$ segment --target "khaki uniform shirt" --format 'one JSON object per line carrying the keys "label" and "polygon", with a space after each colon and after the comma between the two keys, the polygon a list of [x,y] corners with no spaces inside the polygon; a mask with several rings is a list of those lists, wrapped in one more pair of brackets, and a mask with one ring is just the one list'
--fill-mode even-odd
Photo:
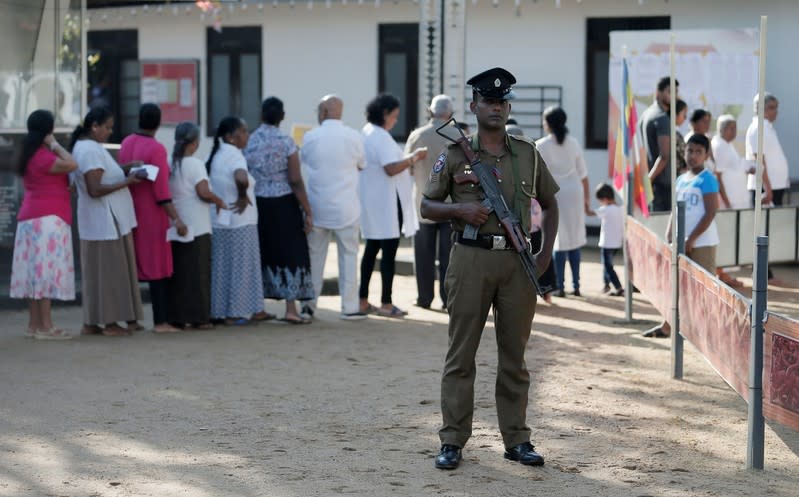
{"label": "khaki uniform shirt", "polygon": [[427,220],[421,217],[420,209],[422,194],[435,161],[439,154],[446,150],[447,146],[451,142],[436,133],[436,129],[445,123],[439,119],[432,119],[426,124],[414,130],[410,135],[406,143],[404,151],[406,155],[412,153],[416,148],[423,147],[427,147],[428,151],[428,156],[424,159],[419,161],[411,167],[411,173],[413,177],[415,186],[415,203],[417,211],[417,216],[421,223],[433,223],[433,221]]}
{"label": "khaki uniform shirt", "polygon": [[[503,196],[510,209],[519,217],[526,232],[530,233],[530,199],[534,198],[545,201],[555,202],[554,197],[559,188],[533,143],[525,137],[506,135],[504,152],[497,157],[482,148],[476,134],[472,138],[472,148],[483,163],[490,167],[494,167]],[[454,203],[481,202],[485,197],[481,187],[471,183],[457,184],[454,178],[460,174],[470,174],[471,168],[459,144],[452,144],[436,159],[424,190],[424,196],[430,200],[443,201],[449,195]],[[479,229],[479,234],[505,234],[496,215],[492,211],[487,221]],[[453,219],[452,223],[454,231],[463,232],[466,223],[460,219]],[[518,169],[520,188],[516,189],[513,170],[514,164]]]}

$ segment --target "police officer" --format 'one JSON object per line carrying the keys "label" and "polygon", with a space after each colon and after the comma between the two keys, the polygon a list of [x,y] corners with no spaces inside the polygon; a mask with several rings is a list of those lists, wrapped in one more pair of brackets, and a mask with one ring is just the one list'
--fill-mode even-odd
{"label": "police officer", "polygon": [[[519,256],[512,248],[497,217],[479,203],[484,198],[480,185],[455,179],[473,172],[459,145],[451,145],[437,158],[426,185],[420,214],[434,221],[451,220],[455,238],[445,282],[448,294],[449,328],[449,345],[441,383],[441,403],[443,422],[439,435],[442,445],[434,465],[441,469],[455,469],[462,458],[461,450],[471,436],[474,397],[475,357],[488,313],[494,305],[498,359],[496,397],[499,426],[506,449],[504,457],[527,465],[544,465],[544,459],[530,443],[530,429],[525,422],[530,380],[524,357],[535,309],[536,297],[534,288],[523,269]],[[469,108],[476,115],[478,130],[470,139],[471,147],[481,161],[493,168],[508,206],[520,218],[527,233],[530,228],[530,198],[538,199],[543,211],[542,229],[544,233],[543,247],[536,260],[539,272],[549,264],[558,221],[555,197],[558,187],[532,142],[506,133],[505,126],[511,107],[513,75],[501,68],[493,68],[475,76],[466,83],[472,86],[474,96]],[[479,226],[478,239],[472,240],[462,237],[466,224]],[[443,202],[449,195],[452,203]]]}

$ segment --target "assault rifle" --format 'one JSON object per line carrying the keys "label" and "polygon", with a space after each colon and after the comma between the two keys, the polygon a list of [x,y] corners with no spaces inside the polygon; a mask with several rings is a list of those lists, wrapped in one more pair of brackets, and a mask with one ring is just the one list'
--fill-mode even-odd
{"label": "assault rifle", "polygon": [[[514,250],[518,253],[525,271],[537,293],[543,297],[544,295],[537,279],[537,272],[531,250],[531,245],[519,219],[508,207],[492,168],[479,160],[471,147],[470,141],[457,125],[457,121],[453,118],[436,129],[437,134],[460,146],[472,169],[472,173],[458,175],[454,180],[459,184],[468,183],[477,184],[482,188],[485,198],[482,203],[490,212],[494,212],[498,218],[507,238],[511,243]],[[476,240],[479,226],[467,225],[464,231],[463,238]],[[456,130],[460,136],[454,138],[441,131],[446,128]]]}

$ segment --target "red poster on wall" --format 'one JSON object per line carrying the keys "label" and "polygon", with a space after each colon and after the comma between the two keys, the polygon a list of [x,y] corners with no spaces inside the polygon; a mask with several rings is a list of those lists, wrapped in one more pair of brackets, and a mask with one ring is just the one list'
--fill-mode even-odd
{"label": "red poster on wall", "polygon": [[191,121],[199,124],[199,107],[198,72],[199,64],[197,60],[171,60],[167,61],[141,61],[141,88],[140,99],[141,103],[155,103],[160,106],[162,113],[162,125],[175,125],[183,121]]}

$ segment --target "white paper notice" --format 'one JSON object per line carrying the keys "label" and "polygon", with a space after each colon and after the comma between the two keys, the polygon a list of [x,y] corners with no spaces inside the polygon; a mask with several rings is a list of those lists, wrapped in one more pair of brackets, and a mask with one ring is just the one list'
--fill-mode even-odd
{"label": "white paper notice", "polygon": [[150,181],[155,181],[160,171],[158,167],[150,164],[146,164],[141,166],[130,169],[130,173],[132,174],[140,170],[144,170],[148,173],[146,179]]}
{"label": "white paper notice", "polygon": [[190,228],[187,226],[187,232],[185,236],[180,236],[177,232],[177,227],[169,227],[166,233],[166,237],[167,241],[190,242],[194,240],[194,236]]}
{"label": "white paper notice", "polygon": [[192,80],[188,78],[180,79],[179,90],[179,105],[183,107],[192,107],[193,103]]}
{"label": "white paper notice", "polygon": [[216,224],[223,226],[230,226],[232,219],[232,210],[223,209],[218,212],[216,216]]}

